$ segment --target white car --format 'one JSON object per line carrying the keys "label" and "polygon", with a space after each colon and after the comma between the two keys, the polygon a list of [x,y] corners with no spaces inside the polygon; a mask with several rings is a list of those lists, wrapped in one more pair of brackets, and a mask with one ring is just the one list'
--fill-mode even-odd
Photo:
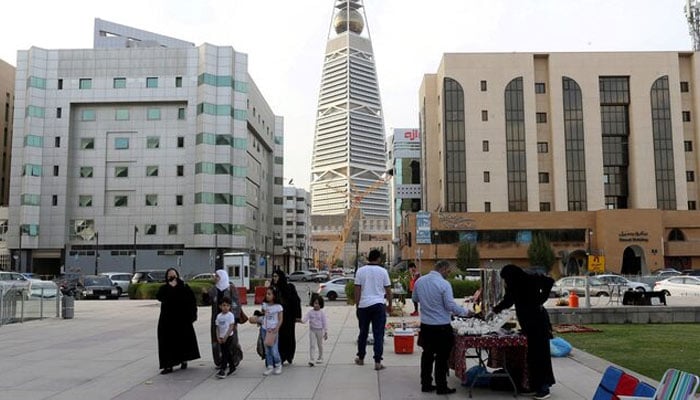
{"label": "white car", "polygon": [[654,287],[654,291],[659,291],[664,292],[666,296],[696,296],[700,295],[700,278],[693,276],[675,276],[656,282]]}
{"label": "white car", "polygon": [[58,287],[56,283],[52,281],[48,281],[37,279],[30,279],[31,284],[30,291],[30,297],[37,297],[50,298],[58,296]]}
{"label": "white car", "polygon": [[323,297],[328,299],[329,301],[333,301],[337,299],[346,299],[345,287],[348,282],[353,282],[355,278],[349,277],[341,277],[335,278],[327,282],[320,284],[317,293]]}
{"label": "white car", "polygon": [[303,281],[301,282],[314,281],[315,279],[315,273],[310,272],[306,270],[298,270],[300,271],[295,271],[290,273],[287,278],[289,282],[296,281]]}
{"label": "white car", "polygon": [[28,278],[23,275],[19,273],[13,272],[8,272],[0,271],[0,281],[7,283],[11,287],[16,290],[21,291],[25,298],[29,299],[31,288],[31,282]]}
{"label": "white car", "polygon": [[619,287],[621,291],[634,290],[642,292],[651,291],[651,287],[647,284],[641,282],[631,281],[622,276],[613,274],[604,274],[600,275],[596,275],[597,278],[605,283],[614,287]]}
{"label": "white car", "polygon": [[117,288],[119,297],[120,296],[128,293],[128,289],[131,282],[132,277],[131,273],[115,272],[107,272],[99,274],[109,277],[110,279]]}

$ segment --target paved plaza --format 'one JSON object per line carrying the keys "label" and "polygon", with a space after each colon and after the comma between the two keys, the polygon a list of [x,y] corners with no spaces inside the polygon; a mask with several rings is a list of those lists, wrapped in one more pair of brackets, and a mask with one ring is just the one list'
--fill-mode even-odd
{"label": "paved plaza", "polygon": [[[216,379],[209,342],[210,307],[200,307],[198,320],[195,325],[202,359],[190,362],[190,369],[160,376],[158,368],[156,330],[159,308],[157,301],[123,299],[116,301],[76,301],[75,318],[68,320],[53,318],[0,326],[0,399],[117,399],[121,400],[142,399],[360,399],[364,400],[411,399],[460,399],[468,397],[468,390],[452,375],[447,382],[458,391],[450,397],[421,393],[419,381],[420,347],[411,354],[395,354],[392,337],[385,340],[385,369],[377,372],[370,361],[364,366],[356,366],[353,362],[356,351],[357,325],[353,307],[340,302],[331,303],[325,308],[330,324],[329,337],[325,345],[325,364],[307,367],[308,335],[305,325],[297,325],[297,356],[293,365],[284,367],[282,375],[262,377],[264,363],[255,352],[257,329],[249,324],[240,327],[240,339],[244,352],[244,358],[235,375],[222,380]],[[610,363],[575,350],[571,357],[553,359],[555,373],[558,383],[552,388],[552,398],[570,400],[591,399],[603,370]],[[485,389],[475,389],[474,399],[513,399],[513,392],[495,392]],[[257,307],[251,303],[245,309],[250,316]],[[367,358],[371,361],[371,348]]]}

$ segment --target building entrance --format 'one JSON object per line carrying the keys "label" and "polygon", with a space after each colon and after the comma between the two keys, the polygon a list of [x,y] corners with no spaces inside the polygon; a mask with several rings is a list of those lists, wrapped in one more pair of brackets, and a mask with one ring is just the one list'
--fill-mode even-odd
{"label": "building entrance", "polygon": [[626,275],[642,275],[642,258],[643,258],[641,249],[637,246],[630,246],[624,249],[622,263],[621,274]]}

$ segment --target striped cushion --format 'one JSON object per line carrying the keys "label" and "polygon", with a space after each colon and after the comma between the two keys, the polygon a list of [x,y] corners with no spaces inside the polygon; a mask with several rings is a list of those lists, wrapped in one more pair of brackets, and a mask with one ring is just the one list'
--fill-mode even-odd
{"label": "striped cushion", "polygon": [[665,373],[654,397],[655,400],[686,400],[695,394],[700,380],[696,375],[674,369],[668,369]]}

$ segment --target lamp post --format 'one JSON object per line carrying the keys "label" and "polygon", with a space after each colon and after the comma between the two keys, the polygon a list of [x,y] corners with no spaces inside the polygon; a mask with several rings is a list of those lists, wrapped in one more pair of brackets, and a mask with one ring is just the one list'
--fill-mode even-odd
{"label": "lamp post", "polygon": [[588,248],[586,264],[585,285],[585,308],[591,308],[590,297],[589,272],[591,256],[592,254],[592,239],[593,233],[592,229],[588,228],[587,230],[588,236]]}
{"label": "lamp post", "polygon": [[94,271],[94,275],[98,275],[99,254],[99,236],[98,232],[95,232],[95,243],[96,241],[95,248]]}
{"label": "lamp post", "polygon": [[136,270],[136,238],[137,234],[139,231],[137,226],[134,226],[133,237],[133,242],[132,263],[132,274],[135,274]]}
{"label": "lamp post", "polygon": [[19,254],[18,261],[16,266],[17,268],[17,272],[22,272],[22,227],[20,224],[19,233]]}
{"label": "lamp post", "polygon": [[433,231],[433,235],[434,253],[434,258],[435,262],[437,262],[438,254],[437,241],[438,237],[438,233],[437,231]]}
{"label": "lamp post", "polygon": [[422,274],[422,260],[423,250],[422,248],[418,248],[415,250],[415,254],[418,261],[418,269],[421,274]]}

